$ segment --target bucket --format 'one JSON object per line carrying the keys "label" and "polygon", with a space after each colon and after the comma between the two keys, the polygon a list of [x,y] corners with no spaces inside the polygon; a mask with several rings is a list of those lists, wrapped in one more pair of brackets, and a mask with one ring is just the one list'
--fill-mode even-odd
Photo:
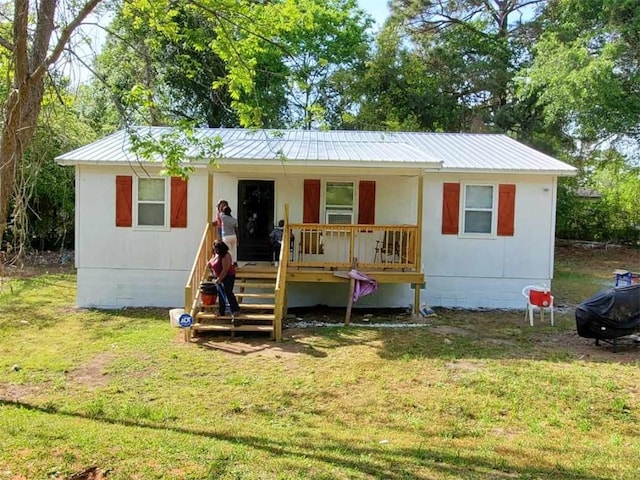
{"label": "bucket", "polygon": [[180,316],[186,312],[183,308],[177,308],[169,310],[170,322],[171,326],[174,327],[180,327],[179,320]]}
{"label": "bucket", "polygon": [[548,290],[544,290],[542,286],[540,289],[530,289],[529,294],[530,304],[541,307],[548,307],[551,303],[551,294]]}
{"label": "bucket", "polygon": [[201,299],[201,304],[205,306],[211,306],[216,304],[217,298],[217,293],[203,293],[202,291],[200,295]]}
{"label": "bucket", "polygon": [[215,305],[217,298],[217,285],[213,282],[201,282],[200,286],[200,290],[201,304],[207,306]]}

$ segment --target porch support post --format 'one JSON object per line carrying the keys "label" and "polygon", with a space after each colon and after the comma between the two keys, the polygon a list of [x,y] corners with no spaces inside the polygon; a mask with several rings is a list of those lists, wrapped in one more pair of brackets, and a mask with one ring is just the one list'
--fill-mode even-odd
{"label": "porch support post", "polygon": [[212,223],[214,218],[214,208],[213,185],[213,174],[208,170],[207,187],[207,223]]}
{"label": "porch support post", "polygon": [[[422,246],[423,216],[423,197],[424,183],[423,172],[420,172],[418,177],[417,214],[417,229],[415,243],[416,241],[416,269],[422,274],[421,254]],[[416,285],[414,293],[414,300],[413,313],[414,315],[418,313],[420,305],[421,289]]]}
{"label": "porch support post", "polygon": [[[355,279],[350,277],[348,299],[344,324],[349,326],[350,322],[353,303],[353,296],[355,288]],[[357,268],[357,258],[353,258],[351,268],[353,270]],[[353,234],[352,237],[353,239]]]}

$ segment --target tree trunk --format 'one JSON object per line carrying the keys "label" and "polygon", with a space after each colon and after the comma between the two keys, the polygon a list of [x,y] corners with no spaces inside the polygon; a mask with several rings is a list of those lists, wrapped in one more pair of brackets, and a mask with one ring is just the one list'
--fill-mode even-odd
{"label": "tree trunk", "polygon": [[[30,12],[30,0],[14,0],[14,13],[12,37],[10,41],[0,33],[0,44],[10,51],[13,68],[13,80],[10,92],[3,107],[3,122],[0,137],[0,239],[2,239],[7,226],[8,209],[15,184],[15,176],[18,164],[23,161],[23,154],[34,134],[44,94],[44,77],[48,68],[58,60],[72,33],[102,0],[88,0],[67,25],[59,29],[59,37],[56,44],[51,48],[51,37],[55,27],[54,19],[58,0],[42,0],[36,4],[36,12]],[[29,23],[35,18],[35,30],[31,31],[34,25]]]}

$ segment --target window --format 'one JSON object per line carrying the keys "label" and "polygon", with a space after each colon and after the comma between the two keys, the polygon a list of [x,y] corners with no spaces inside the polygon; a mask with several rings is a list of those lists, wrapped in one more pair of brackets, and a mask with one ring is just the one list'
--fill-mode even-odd
{"label": "window", "polygon": [[493,230],[494,204],[494,187],[490,185],[466,185],[464,191],[463,233],[468,234],[491,234]]}
{"label": "window", "polygon": [[327,182],[325,190],[325,205],[326,223],[339,224],[352,224],[354,205],[354,184],[351,182]]}
{"label": "window", "polygon": [[166,210],[167,184],[165,179],[149,178],[137,178],[137,194],[136,198],[137,202],[136,208],[137,216],[137,226],[146,227],[164,227],[166,224]]}
{"label": "window", "polygon": [[[460,226],[462,224],[463,234],[487,236],[492,235],[513,237],[515,233],[516,207],[516,184],[508,184],[490,185],[466,185],[463,189],[460,183],[444,182],[443,187],[442,210],[442,235],[458,235]],[[463,222],[460,222],[460,215],[464,215]],[[461,203],[464,207],[460,208]]]}

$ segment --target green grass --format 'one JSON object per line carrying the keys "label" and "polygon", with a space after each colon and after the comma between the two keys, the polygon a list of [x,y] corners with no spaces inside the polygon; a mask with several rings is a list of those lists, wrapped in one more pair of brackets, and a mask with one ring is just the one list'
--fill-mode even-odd
{"label": "green grass", "polygon": [[[76,278],[72,275],[44,276],[2,284],[0,308],[0,479],[61,479],[96,464],[112,479],[631,479],[640,477],[639,396],[638,350],[613,354],[610,349],[590,345],[587,341],[577,350],[572,310],[560,311],[555,329],[537,322],[532,329],[523,320],[523,311],[475,312],[441,310],[431,326],[408,329],[331,328],[287,331],[281,345],[259,337],[249,342],[210,336],[200,343],[184,344],[181,333],[169,325],[167,310],[128,309],[114,312],[73,309]],[[592,294],[605,283],[609,265],[594,267],[560,258],[553,293],[569,305]],[[585,359],[584,349],[595,352]]]}

